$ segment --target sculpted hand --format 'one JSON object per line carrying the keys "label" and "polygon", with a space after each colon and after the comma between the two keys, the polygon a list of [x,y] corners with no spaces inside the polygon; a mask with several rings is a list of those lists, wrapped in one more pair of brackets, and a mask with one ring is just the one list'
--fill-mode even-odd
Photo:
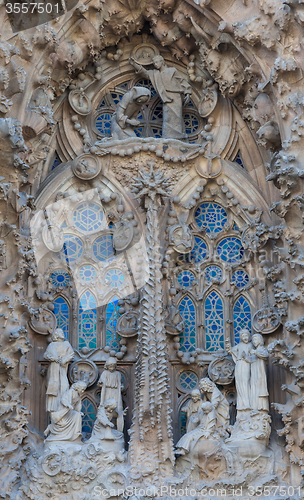
{"label": "sculpted hand", "polygon": [[128,407],[126,407],[123,412],[123,416],[126,416],[128,409]]}
{"label": "sculpted hand", "polygon": [[140,123],[140,121],[135,119],[128,119],[127,121],[130,125],[134,126],[138,126]]}

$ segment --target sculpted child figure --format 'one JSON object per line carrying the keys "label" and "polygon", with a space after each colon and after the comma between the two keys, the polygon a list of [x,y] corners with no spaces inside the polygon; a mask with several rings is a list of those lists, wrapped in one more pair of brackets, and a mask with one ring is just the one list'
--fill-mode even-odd
{"label": "sculpted child figure", "polygon": [[116,370],[117,362],[115,358],[110,357],[106,362],[104,368],[105,368],[100,377],[98,383],[101,387],[100,406],[104,405],[105,401],[112,399],[116,401],[117,406],[116,408],[117,416],[117,429],[119,432],[123,432],[124,422],[122,395],[121,392],[123,388],[121,380],[121,373]]}
{"label": "sculpted child figure", "polygon": [[187,404],[182,410],[182,411],[186,412],[187,420],[186,431],[187,433],[195,429],[198,425],[200,420],[199,415],[200,410],[201,412],[201,406],[202,402],[200,392],[198,389],[194,389],[191,393],[191,399]]}

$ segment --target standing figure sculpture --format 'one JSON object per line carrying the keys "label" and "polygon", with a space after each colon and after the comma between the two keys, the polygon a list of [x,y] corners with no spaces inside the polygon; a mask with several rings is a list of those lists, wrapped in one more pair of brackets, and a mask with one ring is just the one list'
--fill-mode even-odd
{"label": "standing figure sculpture", "polygon": [[123,432],[124,422],[124,416],[122,398],[121,392],[123,388],[121,380],[121,373],[116,370],[117,362],[115,358],[110,357],[106,362],[104,368],[105,368],[100,377],[98,383],[101,387],[100,406],[104,405],[107,400],[114,399],[117,404],[116,410],[117,416],[117,429],[119,432]]}
{"label": "standing figure sculpture", "polygon": [[181,411],[185,412],[187,417],[187,421],[186,430],[187,433],[195,429],[198,425],[200,420],[199,417],[199,413],[201,410],[201,406],[202,402],[200,392],[198,389],[194,389],[191,393],[191,399]]}
{"label": "standing figure sculpture", "polygon": [[252,338],[252,343],[255,348],[250,351],[251,359],[251,370],[250,393],[250,398],[251,408],[255,410],[263,410],[268,411],[269,409],[268,395],[269,395],[267,388],[266,363],[269,355],[267,350],[264,346],[264,341],[262,335],[258,334],[254,334]]}
{"label": "standing figure sculpture", "polygon": [[235,380],[237,395],[237,410],[248,410],[251,408],[250,401],[250,377],[251,367],[250,352],[253,346],[250,340],[250,333],[248,329],[244,329],[240,331],[240,343],[236,345],[232,348],[229,339],[226,340],[226,349],[228,353],[232,355],[233,360],[235,364]]}
{"label": "standing figure sculpture", "polygon": [[46,395],[46,411],[49,412],[57,411],[60,402],[63,395],[69,388],[69,384],[67,376],[68,363],[74,359],[74,350],[68,341],[64,339],[64,333],[61,328],[57,328],[52,334],[52,341],[47,348],[44,354],[44,358],[50,362],[48,370],[48,381]]}
{"label": "standing figure sculpture", "polygon": [[130,62],[135,68],[137,72],[150,79],[153,85],[160,97],[163,103],[163,121],[162,134],[163,138],[184,139],[187,137],[185,130],[182,111],[183,105],[183,96],[185,96],[185,104],[189,101],[189,97],[192,93],[191,86],[179,71],[175,68],[167,66],[162,55],[156,55],[152,60],[155,69],[148,70],[138,63],[131,56]]}
{"label": "standing figure sculpture", "polygon": [[229,424],[229,404],[224,396],[212,381],[208,378],[202,378],[199,383],[199,388],[203,397],[203,401],[210,401],[215,411],[217,426],[218,430],[222,429],[223,432],[225,432]]}
{"label": "standing figure sculpture", "polygon": [[123,96],[118,104],[115,112],[112,116],[111,125],[111,139],[116,139],[121,140],[136,136],[134,128],[140,125],[140,120],[136,119],[139,112],[143,104],[147,103],[151,97],[151,93],[149,89],[142,87],[137,87],[135,86]]}
{"label": "standing figure sculpture", "polygon": [[78,381],[72,385],[70,389],[67,390],[61,399],[59,409],[51,414],[51,421],[44,433],[47,437],[46,441],[79,441],[81,438],[82,420],[81,405],[82,407],[81,397],[87,386],[86,382]]}

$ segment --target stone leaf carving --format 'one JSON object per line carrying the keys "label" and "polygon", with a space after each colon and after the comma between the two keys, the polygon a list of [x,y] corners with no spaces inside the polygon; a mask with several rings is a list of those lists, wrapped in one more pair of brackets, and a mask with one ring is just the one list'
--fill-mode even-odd
{"label": "stone leaf carving", "polygon": [[100,173],[101,169],[101,164],[97,158],[89,154],[83,154],[78,157],[73,161],[72,165],[72,169],[75,176],[83,180],[90,180],[96,177]]}
{"label": "stone leaf carving", "polygon": [[57,321],[55,316],[49,309],[42,307],[44,308],[39,309],[33,313],[29,321],[29,325],[32,329],[34,331],[39,334],[44,335],[48,335],[52,333],[56,327]]}
{"label": "stone leaf carving", "polygon": [[118,321],[116,326],[118,334],[123,337],[132,337],[136,335],[138,331],[139,318],[139,314],[136,312],[132,311],[128,311],[120,317]]}
{"label": "stone leaf carving", "polygon": [[235,370],[234,364],[232,360],[226,357],[219,357],[211,362],[208,368],[208,374],[210,379],[214,382],[221,385],[228,385],[233,381],[234,377],[234,368]]}
{"label": "stone leaf carving", "polygon": [[95,363],[89,360],[75,360],[70,367],[68,376],[71,382],[74,383],[78,381],[82,381],[86,382],[87,386],[88,387],[92,386],[96,381],[98,377],[98,369]]}
{"label": "stone leaf carving", "polygon": [[253,325],[255,330],[263,334],[269,334],[273,332],[278,328],[281,323],[281,320],[276,307],[266,306],[256,312],[253,317]]}

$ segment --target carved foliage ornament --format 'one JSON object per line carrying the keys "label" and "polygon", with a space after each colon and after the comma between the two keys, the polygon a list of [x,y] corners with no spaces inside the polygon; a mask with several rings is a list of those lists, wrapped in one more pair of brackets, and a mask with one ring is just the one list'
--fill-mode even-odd
{"label": "carved foliage ornament", "polygon": [[39,334],[44,335],[48,335],[52,333],[56,327],[57,321],[55,316],[48,308],[43,308],[36,311],[31,317],[29,321],[29,325],[32,330]]}

